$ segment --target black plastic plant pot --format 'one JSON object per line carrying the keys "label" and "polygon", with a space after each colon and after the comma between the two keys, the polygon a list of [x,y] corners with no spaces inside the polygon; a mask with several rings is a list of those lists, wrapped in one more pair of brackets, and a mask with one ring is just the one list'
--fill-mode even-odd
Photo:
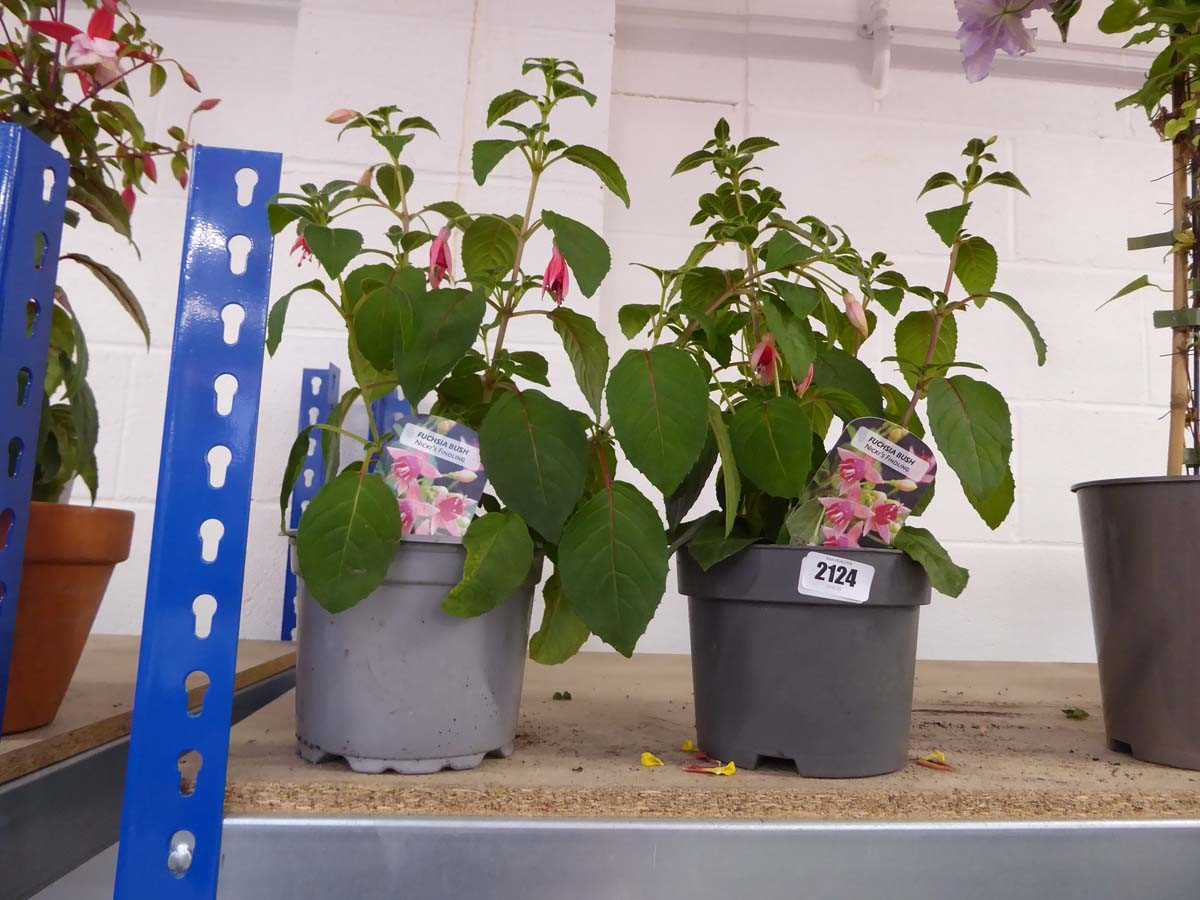
{"label": "black plastic plant pot", "polygon": [[1200,479],[1185,477],[1148,477],[1093,481],[1073,485],[1079,504],[1107,738],[1111,749],[1126,751],[1141,760],[1200,771]]}
{"label": "black plastic plant pot", "polygon": [[919,612],[931,600],[931,586],[923,569],[899,551],[755,545],[704,572],[686,550],[678,555],[679,586],[689,600],[697,740],[707,755],[751,769],[771,760],[791,762],[801,776],[831,778],[863,777],[898,771],[907,761]]}

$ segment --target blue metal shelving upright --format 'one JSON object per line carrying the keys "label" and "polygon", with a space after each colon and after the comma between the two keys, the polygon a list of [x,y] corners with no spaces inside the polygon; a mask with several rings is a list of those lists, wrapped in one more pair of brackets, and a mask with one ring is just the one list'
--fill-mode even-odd
{"label": "blue metal shelving upright", "polygon": [[44,384],[67,185],[67,166],[64,158],[27,130],[10,123],[0,124],[0,721],[3,721],[30,510],[30,503],[44,393]]}
{"label": "blue metal shelving upright", "polygon": [[[145,608],[116,877],[117,898],[214,898],[218,876],[223,806],[261,380],[273,243],[266,214],[267,202],[279,191],[280,155],[200,146],[196,151],[185,228]],[[230,452],[222,484],[215,483],[207,462],[209,451],[220,444]],[[240,306],[244,317],[233,341],[227,341],[222,313],[230,305]],[[188,681],[209,682],[201,711],[188,711]],[[236,271],[235,242],[249,240],[243,271]],[[255,181],[248,204],[240,205],[238,179]]]}

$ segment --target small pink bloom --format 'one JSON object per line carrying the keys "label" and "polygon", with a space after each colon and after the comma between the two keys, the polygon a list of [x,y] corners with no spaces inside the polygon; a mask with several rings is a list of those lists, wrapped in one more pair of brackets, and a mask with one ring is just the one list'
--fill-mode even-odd
{"label": "small pink bloom", "polygon": [[462,530],[458,521],[466,512],[466,507],[464,499],[460,494],[449,493],[434,503],[433,524],[435,530],[443,530],[455,537],[462,536]]}
{"label": "small pink bloom", "polygon": [[330,113],[325,120],[331,124],[344,124],[350,121],[358,115],[357,111],[347,108],[339,108]]}
{"label": "small pink bloom", "polygon": [[155,159],[151,154],[147,153],[142,155],[143,168],[145,175],[149,178],[151,182],[157,182],[157,167]]}
{"label": "small pink bloom", "polygon": [[857,519],[867,519],[871,511],[864,505],[852,499],[833,497],[818,498],[826,513],[826,519],[835,526],[842,529],[846,528]]}
{"label": "small pink bloom", "polygon": [[419,478],[436,478],[439,473],[423,454],[387,448],[392,460],[392,474],[397,483],[397,490],[399,494],[410,494],[419,491]]}
{"label": "small pink bloom", "polygon": [[853,327],[865,338],[869,336],[869,325],[862,302],[846,290],[843,294],[843,301],[845,312]]}
{"label": "small pink bloom", "polygon": [[838,453],[841,460],[838,467],[838,475],[843,483],[857,484],[865,481],[875,485],[883,481],[882,474],[877,463],[862,456],[855,452],[844,447],[838,447]]}
{"label": "small pink bloom", "polygon": [[802,398],[811,386],[815,373],[815,368],[814,364],[810,363],[807,373],[803,381],[794,385],[797,398]]}
{"label": "small pink bloom", "polygon": [[119,62],[120,44],[114,41],[81,33],[72,38],[66,56],[67,65],[76,68],[89,68],[96,79],[102,83],[111,83],[119,80],[123,75]]}
{"label": "small pink bloom", "polygon": [[452,231],[451,227],[447,225],[440,230],[431,245],[428,275],[428,280],[431,287],[436,290],[444,277],[451,273],[452,267],[452,260],[449,243],[449,239]]}
{"label": "small pink bloom", "polygon": [[846,549],[859,547],[859,541],[863,532],[863,523],[859,522],[847,531],[842,531],[836,528],[822,527],[823,546]]}
{"label": "small pink bloom", "polygon": [[867,533],[874,532],[886,543],[890,545],[896,533],[900,529],[907,510],[903,505],[893,500],[884,500],[871,507],[867,527]]}
{"label": "small pink bloom", "polygon": [[132,186],[126,186],[121,194],[121,200],[128,214],[132,214],[136,203],[136,195]]}
{"label": "small pink bloom", "polygon": [[570,280],[569,269],[566,262],[556,243],[553,247],[552,255],[543,277],[543,295],[548,292],[554,300],[556,304],[561,305],[568,292]]}
{"label": "small pink bloom", "polygon": [[[306,240],[302,235],[298,235],[289,252],[291,256],[299,252],[298,266],[312,259],[313,255]],[[181,181],[186,187],[186,176]]]}
{"label": "small pink bloom", "polygon": [[399,500],[399,509],[401,518],[402,534],[406,536],[415,532],[420,524],[428,521],[434,511],[430,505],[413,498],[404,498]]}
{"label": "small pink bloom", "polygon": [[773,337],[769,332],[763,336],[751,354],[750,361],[751,366],[754,370],[755,375],[762,384],[770,384],[775,381],[778,356]]}
{"label": "small pink bloom", "polygon": [[203,100],[194,108],[194,112],[210,111],[218,106],[221,102],[220,98],[208,98]]}

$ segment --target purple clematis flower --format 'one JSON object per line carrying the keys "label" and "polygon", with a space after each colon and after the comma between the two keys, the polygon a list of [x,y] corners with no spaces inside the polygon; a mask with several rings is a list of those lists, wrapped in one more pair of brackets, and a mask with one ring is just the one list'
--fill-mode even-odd
{"label": "purple clematis flower", "polygon": [[1053,0],[955,0],[955,7],[961,26],[957,33],[964,59],[964,69],[969,82],[978,82],[988,75],[997,51],[1002,50],[1012,56],[1020,56],[1033,51],[1037,30],[1025,27],[1024,22],[1034,10],[1051,8]]}

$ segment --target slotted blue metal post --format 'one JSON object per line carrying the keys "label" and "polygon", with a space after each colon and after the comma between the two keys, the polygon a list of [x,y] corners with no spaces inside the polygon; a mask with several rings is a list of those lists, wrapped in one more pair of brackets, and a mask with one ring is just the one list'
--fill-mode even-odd
{"label": "slotted blue metal post", "polygon": [[3,721],[29,517],[55,287],[67,186],[67,167],[64,158],[31,133],[17,125],[0,123],[0,722]]}
{"label": "slotted blue metal post", "polygon": [[373,402],[372,407],[372,413],[381,432],[395,429],[396,423],[402,418],[411,416],[413,411],[410,402],[401,396],[398,389],[394,389],[391,393]]}
{"label": "slotted blue metal post", "polygon": [[[315,423],[327,421],[330,412],[340,396],[340,370],[331,363],[327,369],[305,368],[302,374],[298,423],[298,432]],[[310,447],[306,463],[293,489],[289,517],[289,527],[293,530],[298,528],[301,515],[308,501],[319,491],[325,480],[325,463],[321,437],[315,431],[310,439]],[[297,618],[295,602],[298,588],[294,562],[294,549],[289,542],[285,567],[284,595],[281,628],[281,640],[293,641]]]}
{"label": "slotted blue metal post", "polygon": [[[130,749],[127,767],[116,885],[118,900],[216,897],[226,772],[272,255],[266,208],[279,186],[280,155],[200,146],[196,148],[185,228]],[[193,716],[188,709],[186,683],[195,672],[207,677],[209,685],[202,710]],[[219,488],[208,459],[211,448],[225,446],[232,455]],[[223,309],[240,305],[244,316],[233,342],[226,342]],[[180,766],[185,761],[200,768],[194,783],[184,783]],[[255,182],[247,205],[239,205],[239,183]],[[233,271],[240,256],[245,271]]]}

